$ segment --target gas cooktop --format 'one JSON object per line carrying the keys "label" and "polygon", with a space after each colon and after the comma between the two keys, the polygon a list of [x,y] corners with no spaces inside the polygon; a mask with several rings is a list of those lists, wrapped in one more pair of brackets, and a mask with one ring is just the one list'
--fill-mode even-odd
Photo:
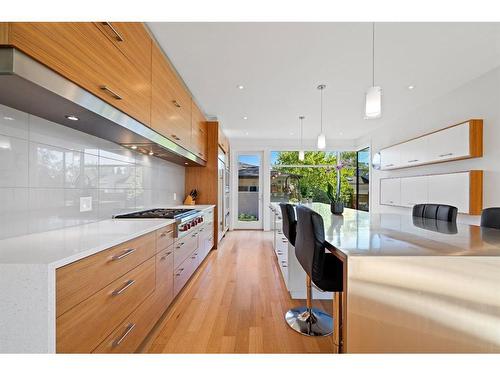
{"label": "gas cooktop", "polygon": [[153,218],[170,219],[174,219],[178,220],[186,217],[191,216],[199,212],[198,210],[192,209],[177,209],[159,208],[155,208],[157,209],[152,209],[114,216],[114,218],[122,219],[125,218]]}

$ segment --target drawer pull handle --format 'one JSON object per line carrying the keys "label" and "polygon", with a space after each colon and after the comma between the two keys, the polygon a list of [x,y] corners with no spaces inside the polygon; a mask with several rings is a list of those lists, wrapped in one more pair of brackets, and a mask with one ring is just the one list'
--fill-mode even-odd
{"label": "drawer pull handle", "polygon": [[120,345],[135,327],[136,326],[135,323],[129,323],[124,332],[120,337],[113,341],[112,346],[114,348]]}
{"label": "drawer pull handle", "polygon": [[102,22],[102,24],[109,27],[114,34],[117,41],[122,42],[124,41],[124,39],[120,33],[114,28],[110,22]]}
{"label": "drawer pull handle", "polygon": [[442,157],[451,156],[454,154],[452,153],[447,153],[445,154],[440,154],[439,157]]}
{"label": "drawer pull handle", "polygon": [[385,165],[385,167],[391,167],[395,165],[393,164],[389,164]]}
{"label": "drawer pull handle", "polygon": [[114,98],[118,100],[122,100],[122,97],[114,91],[107,86],[105,85],[104,85],[100,87],[101,89],[102,90],[107,92],[111,94]]}
{"label": "drawer pull handle", "polygon": [[176,247],[177,249],[181,248],[184,244],[184,242],[179,243]]}
{"label": "drawer pull handle", "polygon": [[181,274],[184,270],[184,268],[180,268],[182,269],[179,269],[178,274],[177,272],[176,276],[180,276]]}
{"label": "drawer pull handle", "polygon": [[190,258],[193,259],[197,259],[195,258],[199,255],[197,253],[195,254]]}
{"label": "drawer pull handle", "polygon": [[168,256],[173,253],[171,252],[173,251],[170,251],[168,252],[160,258],[161,261],[165,260],[167,257]]}
{"label": "drawer pull handle", "polygon": [[125,285],[120,288],[113,291],[112,294],[113,296],[117,296],[124,292],[127,289],[135,283],[135,280],[128,280],[125,284]]}
{"label": "drawer pull handle", "polygon": [[417,162],[420,160],[416,159],[411,159],[413,160],[408,160],[409,163]]}
{"label": "drawer pull handle", "polygon": [[171,231],[167,231],[169,232],[162,232],[160,235],[160,237],[164,237],[173,232]]}
{"label": "drawer pull handle", "polygon": [[172,104],[173,103],[175,107],[180,108],[181,108],[181,106],[176,100],[172,100]]}
{"label": "drawer pull handle", "polygon": [[111,259],[114,261],[120,260],[130,255],[135,252],[135,249],[133,248],[131,248],[118,255],[113,255]]}

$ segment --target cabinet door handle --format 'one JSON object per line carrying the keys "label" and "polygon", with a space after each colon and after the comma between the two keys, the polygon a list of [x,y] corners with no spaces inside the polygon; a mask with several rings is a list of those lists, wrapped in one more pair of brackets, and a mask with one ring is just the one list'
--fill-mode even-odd
{"label": "cabinet door handle", "polygon": [[162,232],[160,236],[160,237],[164,237],[168,234],[173,232],[171,231],[167,231],[169,232]]}
{"label": "cabinet door handle", "polygon": [[135,323],[129,323],[124,332],[120,337],[113,341],[112,346],[113,348],[119,346],[136,326]]}
{"label": "cabinet door handle", "polygon": [[171,137],[177,140],[180,140],[180,138],[174,134],[170,135],[173,136]]}
{"label": "cabinet door handle", "polygon": [[120,42],[123,42],[124,40],[124,39],[120,33],[114,28],[110,22],[103,22],[101,23],[105,26],[108,26],[115,36],[115,39]]}
{"label": "cabinet door handle", "polygon": [[118,255],[113,255],[111,258],[111,260],[115,261],[120,260],[130,255],[135,252],[135,249],[133,248],[126,250],[120,254]]}
{"label": "cabinet door handle", "polygon": [[411,159],[413,160],[408,160],[409,163],[417,162],[420,160],[416,159]]}
{"label": "cabinet door handle", "polygon": [[172,100],[172,104],[173,103],[175,107],[180,108],[181,108],[181,106],[176,100]]}
{"label": "cabinet door handle", "polygon": [[161,261],[165,260],[167,257],[168,256],[173,253],[171,252],[173,251],[170,251],[168,252],[160,258]]}
{"label": "cabinet door handle", "polygon": [[181,274],[184,270],[184,268],[180,268],[182,269],[179,269],[178,274],[177,272],[176,276],[180,276]]}
{"label": "cabinet door handle", "polygon": [[447,153],[445,154],[440,154],[439,157],[442,157],[451,156],[454,154],[452,153]]}
{"label": "cabinet door handle", "polygon": [[107,86],[106,85],[102,85],[101,87],[100,85],[101,90],[105,91],[111,94],[111,96],[118,100],[122,100],[122,97],[114,91]]}
{"label": "cabinet door handle", "polygon": [[125,284],[125,285],[120,288],[117,289],[112,292],[113,297],[114,296],[117,296],[124,292],[127,289],[135,283],[135,280],[128,280]]}

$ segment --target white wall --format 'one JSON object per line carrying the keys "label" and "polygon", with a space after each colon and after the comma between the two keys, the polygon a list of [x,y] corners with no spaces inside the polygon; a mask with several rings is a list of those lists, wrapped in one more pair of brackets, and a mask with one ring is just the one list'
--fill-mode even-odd
{"label": "white wall", "polygon": [[[185,168],[160,159],[133,152],[118,145],[43,119],[0,105],[0,238],[8,237],[78,225],[109,218],[117,213],[154,207],[181,204],[184,193],[184,176]],[[92,211],[80,212],[80,197],[92,197]]]}
{"label": "white wall", "polygon": [[[396,121],[387,123],[381,128],[358,142],[371,144],[371,150],[372,154],[387,146],[451,125],[473,118],[484,119],[484,156],[480,158],[409,168],[396,171],[380,171],[372,170],[371,177],[371,193],[370,206],[372,212],[391,212],[408,213],[409,209],[379,205],[379,198],[380,178],[451,172],[479,169],[484,170],[483,207],[500,206],[500,196],[499,192],[500,182],[500,68],[496,68],[446,95],[420,107]],[[459,221],[477,224],[480,217],[461,215]]]}

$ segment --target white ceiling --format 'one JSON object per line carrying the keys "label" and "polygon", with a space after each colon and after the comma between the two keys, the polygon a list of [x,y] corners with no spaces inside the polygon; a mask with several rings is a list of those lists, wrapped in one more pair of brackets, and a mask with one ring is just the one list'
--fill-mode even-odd
{"label": "white ceiling", "polygon": [[[376,23],[375,84],[383,87],[383,120],[363,120],[365,90],[371,83],[371,23],[148,23],[149,27],[200,105],[207,115],[217,117],[230,138],[283,139],[296,139],[299,127],[298,116],[304,114],[304,138],[314,139],[319,131],[320,94],[316,87],[320,82],[327,85],[324,95],[324,126],[328,139],[358,139],[389,120],[394,119],[422,104],[446,93],[500,65],[500,23]],[[407,88],[411,83],[416,88],[411,91]],[[244,91],[237,88],[238,84],[244,85]]]}

